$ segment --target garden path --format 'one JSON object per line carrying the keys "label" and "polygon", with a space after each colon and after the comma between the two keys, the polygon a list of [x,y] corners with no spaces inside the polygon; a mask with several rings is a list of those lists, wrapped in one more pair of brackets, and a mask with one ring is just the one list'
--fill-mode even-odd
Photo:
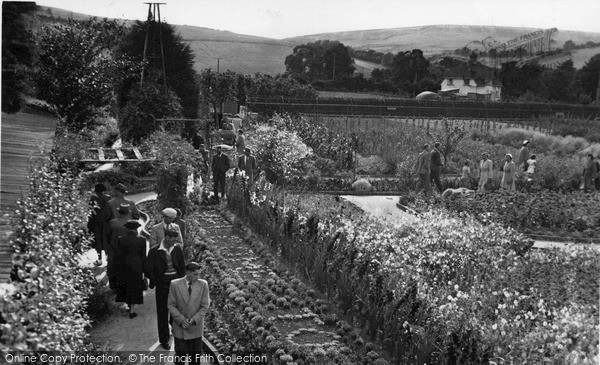
{"label": "garden path", "polygon": [[[260,307],[260,314],[266,318],[272,318],[280,332],[283,339],[314,350],[320,347],[341,347],[340,336],[336,334],[337,327],[331,324],[325,324],[312,309],[328,311],[326,301],[317,299],[310,305],[307,297],[303,297],[299,294],[309,288],[292,275],[279,276],[266,264],[264,259],[242,238],[240,230],[234,229],[234,226],[216,211],[200,211],[199,216],[200,227],[206,232],[206,237],[215,242],[217,247],[209,247],[210,251],[218,249],[227,269],[234,270],[241,279],[249,282],[256,297],[262,296],[269,299],[267,304]],[[208,332],[219,330],[216,328],[207,328]]]}
{"label": "garden path", "polygon": [[10,278],[10,272],[12,268],[12,251],[8,243],[8,237],[12,232],[9,218],[16,206],[16,201],[23,195],[27,194],[29,187],[28,177],[31,158],[41,158],[40,149],[43,145],[47,149],[51,148],[57,122],[56,118],[20,112],[15,114],[8,114],[2,113],[1,132],[1,152],[0,175],[1,179],[0,206],[0,282],[8,282]]}
{"label": "garden path", "polygon": [[[348,195],[340,197],[354,204],[363,210],[394,225],[400,225],[408,219],[414,219],[414,216],[397,208],[396,203],[399,197],[395,196],[359,196]],[[574,246],[580,248],[586,248],[600,250],[600,244],[584,244],[561,242],[555,242],[539,240],[534,240],[534,248],[564,248],[568,246]]]}

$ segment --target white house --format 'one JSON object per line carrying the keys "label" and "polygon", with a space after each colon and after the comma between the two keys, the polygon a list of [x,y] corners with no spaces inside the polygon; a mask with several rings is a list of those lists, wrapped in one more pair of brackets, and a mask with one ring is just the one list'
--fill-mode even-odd
{"label": "white house", "polygon": [[493,101],[501,101],[501,85],[498,79],[494,77],[493,73],[490,69],[479,63],[473,62],[469,62],[469,64],[464,64],[448,71],[444,74],[444,78],[441,84],[440,94],[452,95],[453,94],[461,98],[466,98],[478,100]]}

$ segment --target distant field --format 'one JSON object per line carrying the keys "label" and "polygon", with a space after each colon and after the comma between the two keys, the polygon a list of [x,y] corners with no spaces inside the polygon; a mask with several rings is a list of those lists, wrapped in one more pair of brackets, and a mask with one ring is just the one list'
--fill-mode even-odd
{"label": "distant field", "polygon": [[600,47],[597,47],[593,48],[576,50],[572,51],[572,60],[574,64],[574,67],[578,69],[584,66],[587,61],[592,57],[597,54],[600,54]]}

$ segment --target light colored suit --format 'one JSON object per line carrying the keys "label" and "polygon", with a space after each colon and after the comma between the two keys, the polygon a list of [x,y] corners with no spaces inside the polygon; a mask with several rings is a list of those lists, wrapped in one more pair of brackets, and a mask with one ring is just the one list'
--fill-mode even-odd
{"label": "light colored suit", "polygon": [[[188,283],[186,277],[171,281],[168,299],[168,308],[173,320],[172,327],[173,336],[177,338],[186,340],[200,338],[203,336],[204,319],[210,305],[209,289],[207,281],[201,279],[193,282],[191,295],[188,294]],[[192,319],[193,323],[187,328],[183,329],[182,324],[186,319]]]}
{"label": "light colored suit", "polygon": [[[164,237],[165,226],[164,222],[160,222],[152,227],[150,231],[150,247],[153,247],[159,244],[163,241]],[[178,232],[177,244],[178,242],[183,248],[183,240],[180,228],[176,223],[171,223],[169,228]]]}

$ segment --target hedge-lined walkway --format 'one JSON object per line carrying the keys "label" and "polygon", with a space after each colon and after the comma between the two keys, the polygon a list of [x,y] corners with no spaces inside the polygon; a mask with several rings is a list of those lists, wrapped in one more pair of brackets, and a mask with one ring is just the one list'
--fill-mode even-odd
{"label": "hedge-lined walkway", "polygon": [[26,113],[6,114],[2,112],[1,130],[0,205],[0,282],[8,282],[12,265],[12,251],[8,245],[8,237],[12,231],[8,215],[14,211],[16,202],[22,194],[26,195],[29,189],[29,182],[28,177],[31,158],[40,158],[40,147],[44,146],[46,150],[51,149],[57,122],[56,118]]}

